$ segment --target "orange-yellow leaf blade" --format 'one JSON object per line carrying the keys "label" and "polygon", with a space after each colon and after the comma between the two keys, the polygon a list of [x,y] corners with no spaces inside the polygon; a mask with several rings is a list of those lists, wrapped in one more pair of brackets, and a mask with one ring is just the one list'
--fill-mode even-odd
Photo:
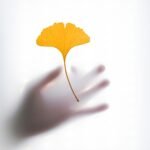
{"label": "orange-yellow leaf blade", "polygon": [[65,27],[64,23],[56,23],[44,29],[43,30],[39,36],[38,35],[37,41],[36,41],[38,45],[43,46],[49,46],[57,48],[62,54],[64,58],[64,60],[67,54],[70,50],[72,48],[76,46],[84,44],[89,42],[90,41],[90,37],[81,29],[77,27],[73,24],[69,23],[67,23]]}

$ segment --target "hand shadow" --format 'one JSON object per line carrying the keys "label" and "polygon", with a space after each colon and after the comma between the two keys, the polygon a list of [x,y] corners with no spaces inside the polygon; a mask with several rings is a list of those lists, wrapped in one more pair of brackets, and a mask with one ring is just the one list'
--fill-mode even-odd
{"label": "hand shadow", "polygon": [[[71,92],[66,89],[67,88],[69,88],[68,85],[65,87],[64,84],[60,83],[59,78],[62,71],[61,68],[59,68],[50,73],[33,86],[28,89],[27,93],[24,98],[23,103],[18,112],[17,113],[14,126],[15,127],[15,131],[19,136],[26,137],[28,136],[37,134],[47,130],[50,130],[65,122],[67,120],[74,117],[78,117],[80,116],[87,115],[106,110],[109,106],[106,104],[101,104],[98,106],[90,108],[82,109],[78,110],[79,106],[85,104],[81,101],[86,101],[85,97],[88,97],[96,92],[97,92],[104,88],[109,84],[109,80],[104,80],[100,81],[95,85],[94,86],[87,89],[89,82],[98,75],[104,71],[104,66],[100,66],[95,69],[86,75],[81,78],[78,74],[79,73],[74,67],[72,70],[72,77],[74,74],[74,78],[79,78],[77,79],[81,81],[75,81],[75,86],[77,90],[78,88],[78,95],[81,100],[80,102],[77,102],[74,98]],[[45,97],[43,92],[48,93]]]}

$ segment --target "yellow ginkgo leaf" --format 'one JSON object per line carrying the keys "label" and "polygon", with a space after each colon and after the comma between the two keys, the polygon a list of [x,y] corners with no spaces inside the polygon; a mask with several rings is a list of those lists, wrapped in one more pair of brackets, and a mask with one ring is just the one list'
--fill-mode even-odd
{"label": "yellow ginkgo leaf", "polygon": [[76,46],[84,44],[89,42],[90,40],[89,36],[81,29],[77,27],[73,24],[69,23],[67,23],[65,27],[64,23],[56,23],[44,29],[43,30],[37,39],[37,44],[41,46],[49,46],[54,47],[58,49],[59,49],[62,54],[64,59],[66,58],[66,56],[70,49]]}
{"label": "yellow ginkgo leaf", "polygon": [[67,79],[70,87],[74,95],[78,102],[79,100],[74,91],[71,85],[67,72],[65,61],[67,55],[71,48],[75,47],[76,46],[84,44],[89,42],[90,40],[89,36],[81,29],[77,27],[73,24],[71,23],[67,23],[65,27],[64,23],[56,23],[44,29],[38,37],[36,41],[37,44],[41,46],[48,46],[57,48],[62,54],[64,61],[64,66]]}

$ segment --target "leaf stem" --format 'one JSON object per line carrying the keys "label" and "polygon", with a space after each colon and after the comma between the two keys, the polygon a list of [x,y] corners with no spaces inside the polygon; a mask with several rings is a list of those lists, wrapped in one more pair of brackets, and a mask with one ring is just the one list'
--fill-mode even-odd
{"label": "leaf stem", "polygon": [[79,101],[79,99],[76,94],[71,84],[67,71],[66,67],[66,63],[64,59],[64,66],[65,72],[67,79],[69,85],[73,94],[77,101],[78,103]]}

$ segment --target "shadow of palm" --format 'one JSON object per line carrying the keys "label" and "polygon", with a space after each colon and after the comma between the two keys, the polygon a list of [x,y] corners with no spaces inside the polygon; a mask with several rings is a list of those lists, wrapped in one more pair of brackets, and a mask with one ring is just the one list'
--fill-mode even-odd
{"label": "shadow of palm", "polygon": [[[18,112],[16,117],[15,118],[15,132],[20,136],[28,136],[40,133],[44,131],[52,129],[60,125],[70,118],[77,117],[85,115],[87,115],[106,110],[109,106],[106,104],[102,104],[98,106],[91,108],[84,109],[77,111],[74,108],[78,107],[79,103],[75,101],[76,100],[71,101],[71,97],[67,95],[66,96],[55,98],[51,97],[50,96],[48,101],[44,100],[43,96],[41,95],[41,91],[46,85],[51,83],[52,82],[54,83],[60,74],[61,72],[61,68],[59,68],[50,73],[35,85],[29,88],[25,97],[24,98],[23,103]],[[105,80],[101,82],[92,88],[88,91],[82,93],[83,96],[91,94],[107,86],[109,81]],[[56,93],[59,95],[59,91],[58,92],[52,94],[56,95]],[[59,90],[63,90],[64,89],[59,88]],[[102,69],[101,67],[101,71],[103,71]],[[100,72],[95,72],[97,73],[101,72],[98,70]]]}

